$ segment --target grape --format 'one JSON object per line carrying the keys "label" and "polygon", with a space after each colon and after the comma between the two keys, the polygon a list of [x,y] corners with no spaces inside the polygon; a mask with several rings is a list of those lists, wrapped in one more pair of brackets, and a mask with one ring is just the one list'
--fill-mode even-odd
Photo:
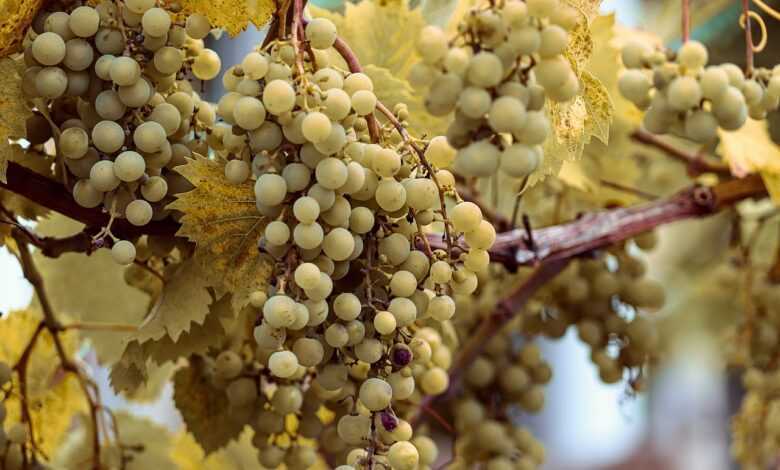
{"label": "grape", "polygon": [[391,178],[383,178],[379,183],[376,190],[375,196],[377,204],[384,210],[387,212],[394,212],[402,208],[406,202],[406,190],[402,184]]}
{"label": "grape", "polygon": [[267,84],[263,92],[262,100],[267,111],[277,116],[292,110],[295,104],[295,92],[288,82],[280,80],[274,80]]}
{"label": "grape", "polygon": [[721,127],[727,130],[735,130],[743,125],[747,117],[747,111],[744,96],[734,86],[729,86],[720,96],[717,100],[713,101],[712,112],[717,119]]}
{"label": "grape", "polygon": [[228,380],[236,378],[241,372],[243,368],[243,362],[240,356],[233,351],[227,350],[222,352],[216,357],[215,364],[215,372],[220,377]]}
{"label": "grape", "polygon": [[139,108],[147,104],[151,98],[153,94],[152,88],[146,79],[140,79],[135,84],[128,86],[123,86],[119,87],[117,95],[122,104],[134,108]]}
{"label": "grape", "polygon": [[151,206],[147,201],[141,199],[137,199],[128,204],[125,210],[125,215],[127,219],[132,225],[139,226],[143,226],[147,224],[151,221],[153,214],[153,210]]}
{"label": "grape", "polygon": [[328,157],[319,162],[315,170],[315,173],[317,181],[322,187],[334,190],[339,188],[346,183],[348,175],[347,168],[342,161],[332,157]]}
{"label": "grape", "polygon": [[87,6],[80,6],[73,10],[70,14],[68,25],[71,31],[77,36],[83,38],[88,38],[94,36],[97,32],[100,25],[100,17],[98,13],[94,8]]}
{"label": "grape", "polygon": [[368,90],[358,90],[352,94],[351,101],[352,107],[358,115],[363,116],[373,113],[377,103],[377,99],[373,92]]}
{"label": "grape", "polygon": [[345,326],[338,323],[333,323],[325,330],[325,341],[330,347],[339,348],[346,346],[349,340],[349,335]]}
{"label": "grape", "polygon": [[287,188],[285,180],[280,175],[268,173],[260,176],[257,180],[254,187],[255,195],[258,203],[268,206],[275,206],[281,203],[284,199],[287,192]]}
{"label": "grape", "polygon": [[696,142],[705,143],[713,141],[717,136],[718,120],[710,113],[703,110],[699,110],[694,112],[685,119],[685,135],[690,139]]}
{"label": "grape", "polygon": [[332,207],[335,202],[335,192],[326,188],[317,183],[310,187],[307,193],[308,196],[311,197],[317,201],[320,207],[320,211],[323,212],[328,210]]}
{"label": "grape", "polygon": [[148,117],[149,121],[153,121],[161,126],[166,136],[172,136],[177,132],[181,125],[181,115],[178,109],[173,105],[169,103],[160,103],[155,106],[152,112]]}
{"label": "grape", "polygon": [[35,88],[38,94],[44,98],[53,99],[57,98],[63,95],[67,89],[68,85],[68,78],[66,73],[61,69],[57,67],[45,67],[39,71],[35,77]]}
{"label": "grape", "polygon": [[110,69],[112,61],[115,57],[112,55],[108,54],[100,56],[94,65],[95,75],[102,80],[110,81]]}
{"label": "grape", "polygon": [[385,178],[389,178],[395,175],[401,169],[401,157],[397,152],[391,149],[381,149],[375,156],[372,161],[372,167],[376,174]]}
{"label": "grape", "polygon": [[364,234],[369,232],[373,228],[375,220],[373,213],[371,210],[365,207],[356,207],[351,210],[349,222],[349,227],[352,232],[359,234]]}
{"label": "grape", "polygon": [[541,30],[541,39],[538,52],[542,58],[550,58],[564,53],[568,43],[568,34],[564,29],[556,25],[550,25]]}
{"label": "grape", "polygon": [[240,408],[252,405],[257,399],[258,395],[257,386],[254,379],[245,377],[231,381],[225,390],[229,402],[232,406]]}
{"label": "grape", "polygon": [[708,58],[708,53],[706,47],[698,41],[686,41],[680,48],[677,53],[677,62],[689,70],[696,71],[702,68],[707,64]]}
{"label": "grape", "polygon": [[143,183],[141,187],[141,194],[147,201],[154,202],[159,202],[168,194],[168,186],[167,182],[163,177],[157,176],[152,176]]}
{"label": "grape", "polygon": [[228,182],[235,185],[244,183],[250,177],[250,167],[244,160],[230,160],[225,167],[225,175]]}
{"label": "grape", "polygon": [[163,74],[168,75],[177,73],[182,67],[184,58],[181,50],[175,47],[165,46],[156,51],[153,58],[153,62],[156,70]]}
{"label": "grape", "polygon": [[391,278],[389,286],[393,295],[401,297],[409,297],[416,291],[417,285],[417,278],[410,272],[401,270],[396,272],[395,272]]}
{"label": "grape", "polygon": [[298,338],[293,345],[293,351],[297,358],[300,364],[306,367],[312,367],[318,365],[323,360],[324,354],[324,349],[320,341],[310,338]]}
{"label": "grape", "polygon": [[379,411],[387,408],[390,404],[392,397],[392,388],[386,381],[378,378],[369,378],[362,383],[359,392],[359,400],[371,411]]}
{"label": "grape", "polygon": [[488,115],[488,122],[493,130],[498,133],[507,132],[517,132],[523,129],[526,118],[525,107],[521,101],[511,96],[503,96],[498,98],[493,102]]}
{"label": "grape", "polygon": [[306,249],[312,249],[318,247],[322,244],[324,237],[324,233],[322,227],[317,223],[315,222],[311,224],[298,224],[293,231],[293,238],[296,245],[301,248]]}
{"label": "grape", "polygon": [[144,34],[157,38],[162,37],[168,33],[171,25],[171,18],[167,11],[161,8],[152,8],[144,12],[142,19],[142,26]]}
{"label": "grape", "polygon": [[65,41],[66,41],[75,37],[69,26],[70,15],[63,11],[57,11],[48,15],[44,23],[44,31],[54,33],[61,37]]}
{"label": "grape", "polygon": [[701,87],[696,79],[692,77],[684,77],[675,78],[668,87],[668,93],[669,105],[676,110],[683,111],[687,110],[698,105],[702,97]]}
{"label": "grape", "polygon": [[296,200],[293,206],[293,212],[297,220],[305,224],[310,224],[316,221],[320,214],[320,207],[318,203],[314,198],[308,197],[301,197]]}
{"label": "grape", "polygon": [[618,82],[618,88],[621,94],[638,106],[643,107],[648,105],[650,100],[650,91],[652,84],[650,78],[646,75],[644,71],[635,69],[630,69],[623,72],[620,76]]}
{"label": "grape", "polygon": [[[369,417],[361,415],[344,415],[338,420],[337,427],[338,436],[346,443],[352,445],[362,444],[364,440],[368,440],[370,436],[371,421]],[[345,467],[353,468],[350,465]]]}
{"label": "grape", "polygon": [[111,79],[116,85],[123,86],[128,86],[132,85],[139,80],[141,73],[140,67],[137,61],[129,57],[122,56],[120,57],[115,57],[111,62],[110,70],[109,74]]}
{"label": "grape", "polygon": [[62,61],[65,66],[72,71],[82,71],[86,69],[92,64],[94,56],[94,51],[89,43],[82,39],[76,38],[68,41],[65,45],[65,55]]}
{"label": "grape", "polygon": [[295,303],[291,298],[284,295],[277,295],[268,299],[263,306],[263,318],[272,328],[284,328],[289,326],[294,322],[295,318],[294,313]]}
{"label": "grape", "polygon": [[427,370],[421,377],[419,384],[423,392],[429,395],[438,395],[446,391],[449,386],[449,378],[445,370],[439,367],[434,367]]}
{"label": "grape", "polygon": [[266,227],[264,234],[267,241],[274,245],[280,246],[286,244],[290,237],[290,230],[288,225],[282,221],[271,221]]}
{"label": "grape", "polygon": [[353,252],[355,245],[354,239],[349,231],[339,227],[332,229],[324,238],[322,245],[323,250],[328,257],[335,261],[342,261],[347,259]]}
{"label": "grape", "polygon": [[152,153],[159,151],[166,140],[166,133],[164,128],[157,122],[151,121],[147,121],[136,128],[133,135],[133,141],[136,147],[143,152]]}
{"label": "grape", "polygon": [[345,183],[337,189],[340,193],[350,195],[360,191],[364,186],[366,182],[366,169],[359,162],[352,161],[347,164],[347,179]]}
{"label": "grape", "polygon": [[301,125],[301,129],[304,137],[311,142],[316,143],[321,142],[328,138],[331,132],[331,122],[328,116],[319,112],[309,112],[303,119]]}
{"label": "grape", "polygon": [[394,332],[397,326],[397,323],[394,315],[387,311],[379,311],[375,316],[373,321],[373,325],[377,332],[383,335],[388,335]]}
{"label": "grape", "polygon": [[267,74],[269,67],[268,59],[260,53],[256,52],[251,52],[245,56],[241,64],[241,67],[247,77],[252,80],[258,80],[263,78]]}
{"label": "grape", "polygon": [[247,130],[253,130],[259,128],[263,123],[266,117],[266,111],[262,103],[255,97],[248,97],[239,98],[236,102],[233,109],[233,113],[236,124]]}
{"label": "grape", "polygon": [[[98,31],[94,39],[96,48],[101,54],[120,55],[122,54],[126,46],[126,42],[120,30],[104,28]],[[107,3],[104,5],[111,5]],[[105,4],[99,4],[98,6]]]}
{"label": "grape", "polygon": [[569,62],[563,56],[559,55],[553,57],[542,59],[536,65],[533,70],[538,83],[547,90],[555,89],[562,86],[572,72]]}
{"label": "grape", "polygon": [[487,140],[481,140],[470,144],[466,147],[458,151],[455,162],[455,168],[467,176],[489,176],[494,174],[498,167],[500,160],[500,152],[498,148]]}
{"label": "grape", "polygon": [[146,163],[143,157],[135,151],[126,151],[119,154],[119,155],[114,162],[113,168],[116,175],[120,180],[127,182],[135,181],[142,177],[146,168]]}
{"label": "grape", "polygon": [[449,50],[447,38],[444,32],[438,27],[429,25],[423,28],[419,35],[417,45],[417,50],[425,62],[432,65],[442,60]]}
{"label": "grape", "polygon": [[297,285],[304,289],[312,289],[316,287],[320,280],[321,273],[319,268],[312,263],[301,263],[296,269],[294,273],[294,278]]}
{"label": "grape", "polygon": [[458,109],[467,116],[474,119],[478,119],[484,116],[490,109],[492,101],[490,94],[482,88],[476,87],[466,87],[461,93],[458,99]]}
{"label": "grape", "polygon": [[[410,70],[408,79],[413,88],[421,89],[430,86],[437,77],[437,70],[433,67],[423,62],[419,62],[414,64]],[[466,65],[467,67],[468,57],[466,57]],[[459,75],[463,75],[462,71]]]}
{"label": "grape", "polygon": [[89,179],[84,179],[76,182],[72,192],[74,199],[80,207],[93,208],[101,204],[103,200],[103,193],[95,188],[92,184]]}
{"label": "grape", "polygon": [[522,129],[514,134],[518,140],[527,145],[540,145],[545,141],[550,131],[550,125],[549,121],[542,111],[531,111],[526,113],[526,117],[525,124]]}
{"label": "grape", "polygon": [[530,146],[522,144],[513,144],[505,149],[502,153],[500,167],[504,172],[513,177],[521,178],[527,176],[539,167],[543,155],[539,146]]}
{"label": "grape", "polygon": [[126,0],[125,4],[130,11],[137,14],[142,14],[146,11],[151,8],[155,5],[155,0]]}
{"label": "grape", "polygon": [[500,59],[494,54],[489,52],[479,52],[470,59],[467,74],[468,80],[474,85],[481,87],[492,87],[498,85],[502,78],[504,73],[503,66]]}
{"label": "grape", "polygon": [[[459,76],[449,73],[439,76],[431,86],[430,91],[425,103],[427,111],[433,115],[440,116],[445,115],[452,111],[457,101],[457,99],[463,87],[463,80]],[[475,59],[471,58],[470,63]]]}
{"label": "grape", "polygon": [[325,98],[323,102],[323,113],[332,120],[339,121],[347,117],[351,109],[352,103],[348,94],[343,89],[333,88],[325,91]]}
{"label": "grape", "polygon": [[86,155],[89,144],[89,139],[87,133],[81,128],[77,127],[73,127],[64,130],[61,134],[59,140],[59,150],[62,155],[70,159],[80,159]]}
{"label": "grape", "polygon": [[343,80],[343,89],[350,97],[359,90],[373,91],[373,84],[370,78],[366,74],[359,72],[348,74],[348,76]]}
{"label": "grape", "polygon": [[210,49],[205,49],[198,54],[192,64],[191,69],[196,78],[203,80],[210,80],[214,78],[219,74],[221,67],[221,61],[217,53]]}
{"label": "grape", "polygon": [[425,150],[424,154],[427,160],[436,167],[445,168],[452,164],[456,155],[456,151],[447,141],[446,137],[440,136],[432,138]]}
{"label": "grape", "polygon": [[[463,77],[467,71],[469,62],[471,58],[471,53],[469,49],[456,47],[449,50],[446,55],[443,62],[444,68],[447,72]],[[435,77],[431,76],[431,82]]]}
{"label": "grape", "polygon": [[407,181],[405,185],[406,193],[406,199],[408,206],[417,211],[422,211],[433,208],[439,201],[439,191],[435,182],[429,179],[421,178],[416,178]]}
{"label": "grape", "polygon": [[120,240],[115,242],[111,250],[112,257],[117,264],[126,265],[132,264],[136,256],[136,249],[132,242],[125,240]]}
{"label": "grape", "polygon": [[465,240],[471,248],[475,248],[487,250],[492,246],[496,238],[496,234],[495,229],[492,224],[484,220],[482,220],[477,228],[465,233]]}
{"label": "grape", "polygon": [[121,148],[125,143],[125,132],[120,125],[112,121],[100,121],[92,130],[92,142],[99,151],[110,154],[115,152]]}
{"label": "grape", "polygon": [[201,40],[207,36],[211,29],[208,18],[202,14],[194,13],[187,17],[185,28],[188,35],[194,39]]}
{"label": "grape", "polygon": [[391,466],[395,470],[414,470],[418,468],[419,458],[419,454],[416,447],[407,441],[398,441],[391,445],[388,454],[388,460]]}
{"label": "grape", "polygon": [[329,20],[325,18],[314,18],[306,25],[305,34],[311,45],[315,49],[319,49],[321,50],[330,48],[335,42],[337,33],[335,25]]}
{"label": "grape", "polygon": [[320,152],[326,155],[333,155],[340,151],[346,143],[346,133],[344,127],[337,123],[333,123],[331,127],[331,132],[327,139],[321,142],[315,143],[315,148]]}

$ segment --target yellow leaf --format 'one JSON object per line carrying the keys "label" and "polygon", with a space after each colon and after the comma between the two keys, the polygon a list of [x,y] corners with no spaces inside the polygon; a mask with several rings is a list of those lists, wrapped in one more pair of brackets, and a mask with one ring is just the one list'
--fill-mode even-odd
{"label": "yellow leaf", "polygon": [[174,376],[174,398],[176,405],[182,416],[188,431],[194,435],[197,441],[208,454],[224,446],[231,440],[237,437],[244,427],[247,417],[243,415],[235,415],[246,411],[231,410],[225,391],[212,385],[208,377],[201,373],[202,359],[194,357],[193,362],[190,366],[179,369]]}
{"label": "yellow leaf", "polygon": [[351,47],[364,67],[370,64],[387,69],[396,77],[407,77],[410,69],[419,59],[415,46],[420,31],[426,24],[419,9],[410,9],[407,0],[365,0],[355,4],[347,1],[344,16],[325,12],[321,9],[309,8],[314,16],[326,16],[336,24],[340,35]]}
{"label": "yellow leaf", "polygon": [[770,138],[765,121],[759,121],[748,118],[744,126],[736,131],[727,131],[719,129],[720,145],[721,154],[729,165],[733,175],[740,177],[756,172],[766,172],[774,174],[780,174],[780,152],[777,145]]}
{"label": "yellow leaf", "polygon": [[602,0],[565,0],[565,3],[571,6],[576,8],[586,16],[589,20],[594,18],[598,14],[599,10]]}
{"label": "yellow leaf", "polygon": [[250,23],[258,27],[262,26],[269,20],[276,10],[276,3],[272,0],[183,0],[167,2],[171,5],[175,3],[182,8],[176,17],[182,19],[192,13],[199,13],[205,15],[213,28],[221,28],[227,31],[232,37],[245,30]]}
{"label": "yellow leaf", "polygon": [[564,161],[562,167],[557,177],[571,187],[573,187],[585,192],[591,192],[595,190],[594,183],[585,172],[581,163],[581,162]]}
{"label": "yellow leaf", "polygon": [[203,324],[208,313],[212,298],[207,289],[209,283],[200,265],[191,258],[174,267],[174,272],[167,277],[158,302],[149,314],[148,318],[135,336],[141,342],[151,339],[157,340],[167,334],[175,343],[183,332],[188,332],[193,324]]}
{"label": "yellow leaf", "polygon": [[240,185],[229,184],[225,178],[223,164],[201,157],[197,158],[176,169],[196,187],[191,191],[177,195],[178,199],[167,207],[183,212],[181,220],[182,225],[177,234],[186,237],[196,243],[195,258],[211,276],[211,284],[217,289],[219,296],[227,292],[231,293],[234,309],[238,310],[248,303],[250,292],[266,288],[272,267],[269,257],[260,253],[257,244],[266,223],[256,209],[253,185],[251,181]]}
{"label": "yellow leaf", "polygon": [[[50,456],[67,433],[74,415],[86,409],[86,400],[75,376],[71,374],[65,374],[61,367],[60,359],[51,336],[45,329],[38,337],[29,359],[26,372],[28,405],[30,410],[37,445]],[[42,318],[40,313],[28,309],[9,313],[0,322],[0,361],[13,365],[17,363],[33,335]],[[6,424],[20,421],[19,384],[18,375],[14,375],[13,392],[6,397],[5,403],[7,410]],[[70,332],[59,335],[66,353],[71,359],[78,346],[78,337]]]}
{"label": "yellow leaf", "polygon": [[197,442],[192,434],[187,432],[180,432],[175,435],[171,451],[171,457],[178,470],[202,470],[205,457],[205,453]]}
{"label": "yellow leaf", "polygon": [[259,452],[252,442],[254,434],[253,428],[245,427],[236,440],[232,440],[223,448],[213,453],[207,457],[204,463],[204,470],[210,470],[238,469],[245,470],[261,470],[265,468],[259,462]]}
{"label": "yellow leaf", "polygon": [[[23,149],[20,145],[11,144],[7,153],[8,161],[17,163],[42,175],[49,177],[53,177],[53,158],[32,149]],[[30,220],[34,220],[40,217],[46,216],[50,211],[44,207],[22,196],[7,190],[0,189],[0,202],[4,207],[18,216]]]}
{"label": "yellow leaf", "polygon": [[[124,268],[115,262],[107,249],[100,249],[88,256],[80,253],[66,253],[57,258],[48,258],[37,252],[34,255],[37,265],[43,276],[49,298],[56,312],[66,314],[72,319],[86,322],[140,325],[148,310],[149,296],[124,283]],[[82,335],[90,340],[101,362],[112,363],[120,358],[130,336],[127,332],[100,331],[83,331]],[[77,233],[83,229],[83,225],[59,214],[40,222],[35,231],[42,235],[63,237]]]}
{"label": "yellow leaf", "polygon": [[[22,59],[13,59],[9,57],[0,58],[0,182],[6,182],[7,161],[11,158],[11,148],[10,139],[17,139],[25,136],[25,121],[32,113],[26,105],[21,87],[21,70],[24,66]],[[3,21],[0,25],[0,40],[2,40],[2,30],[10,25],[15,27],[13,19],[3,14],[3,8],[12,8],[10,4],[0,5],[0,17]],[[17,8],[24,8],[20,3]],[[0,48],[4,45],[0,42]]]}
{"label": "yellow leaf", "polygon": [[780,174],[767,172],[762,172],[761,174],[762,178],[772,200],[776,204],[780,204]]}
{"label": "yellow leaf", "polygon": [[1,0],[0,3],[0,33],[0,57],[8,55],[19,50],[23,39],[25,30],[31,23],[42,4],[44,0]]}

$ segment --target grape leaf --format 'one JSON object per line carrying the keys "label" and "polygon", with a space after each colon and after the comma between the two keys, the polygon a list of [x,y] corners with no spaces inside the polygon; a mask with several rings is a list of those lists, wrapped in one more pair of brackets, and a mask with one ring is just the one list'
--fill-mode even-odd
{"label": "grape leaf", "polygon": [[[8,157],[7,162],[14,162],[44,176],[50,177],[54,177],[53,166],[54,158],[32,149],[24,149],[20,146],[15,144],[11,144],[6,154]],[[51,212],[48,209],[38,204],[33,201],[11,191],[0,189],[0,202],[5,208],[18,216],[29,220],[33,220],[45,216]]]}
{"label": "grape leaf", "polygon": [[189,331],[193,324],[203,324],[208,313],[212,298],[207,289],[209,283],[200,265],[192,257],[173,267],[172,272],[166,274],[166,281],[157,303],[152,309],[147,318],[134,336],[141,342],[151,339],[157,340],[165,336],[171,337],[171,341],[176,342],[181,334]]}
{"label": "grape leaf", "polygon": [[174,18],[182,20],[192,13],[197,13],[205,15],[213,28],[221,28],[228,32],[231,36],[235,36],[247,28],[250,23],[260,28],[269,20],[276,10],[276,3],[272,0],[183,0],[166,2],[172,5],[176,4],[182,8]]}
{"label": "grape leaf", "polygon": [[[31,418],[35,431],[36,444],[48,454],[52,453],[67,434],[73,416],[86,409],[86,400],[75,375],[64,373],[52,337],[45,329],[38,338],[32,351],[27,367],[27,395]],[[42,318],[40,313],[31,309],[11,312],[0,320],[0,360],[12,365],[17,363]],[[6,423],[20,422],[20,412],[19,393],[6,394],[5,402],[7,412]],[[69,332],[59,335],[67,356],[72,358],[78,347],[78,336]],[[14,375],[13,386],[14,391],[19,391],[18,375]]]}
{"label": "grape leaf", "polygon": [[[57,258],[48,258],[37,252],[33,255],[37,265],[43,276],[49,298],[56,312],[66,314],[74,320],[89,322],[139,326],[148,312],[150,296],[124,283],[124,268],[116,263],[111,256],[109,250],[101,249],[88,256],[80,253],[66,253]],[[130,337],[127,332],[104,331],[90,331],[84,330],[81,334],[90,340],[101,362],[110,364],[119,359]],[[75,234],[83,230],[83,225],[60,215],[55,215],[38,223],[35,231],[42,235],[62,237]]]}
{"label": "grape leaf", "polygon": [[43,4],[43,0],[3,0],[0,4],[0,18],[2,18],[0,25],[0,58],[20,50],[25,31],[32,22],[37,12]]}
{"label": "grape leaf", "polygon": [[720,138],[720,154],[729,165],[732,173],[739,178],[751,173],[760,173],[775,204],[780,204],[780,148],[771,139],[768,132],[766,121],[755,120],[748,118],[744,126],[735,131],[718,130]]}
{"label": "grape leaf", "polygon": [[[23,60],[6,57],[0,59],[0,182],[6,182],[6,172],[8,161],[11,157],[12,151],[10,140],[25,137],[25,125],[26,119],[33,114],[26,105],[21,86],[21,71],[24,66]],[[3,28],[8,28],[9,24],[15,27],[13,19],[9,19],[3,13],[3,8],[13,8],[10,4],[0,5],[0,18],[4,18],[0,31],[0,41],[2,37]],[[0,42],[0,49],[3,44]]]}
{"label": "grape leaf", "polygon": [[259,252],[257,243],[267,221],[257,212],[252,181],[237,186],[229,184],[224,177],[223,165],[216,161],[198,157],[176,169],[195,186],[194,190],[179,195],[168,207],[183,213],[181,220],[182,225],[177,234],[187,238],[196,243],[195,258],[200,263],[220,297],[225,293],[231,293],[234,309],[238,310],[248,303],[250,292],[266,288],[273,264],[268,256]]}
{"label": "grape leaf", "polygon": [[174,376],[174,399],[178,410],[180,411],[188,431],[192,433],[205,452],[209,453],[223,447],[231,440],[237,437],[243,428],[246,421],[232,414],[225,391],[214,387],[209,380],[201,371],[203,365],[198,357],[194,357],[190,366],[179,369]]}
{"label": "grape leaf", "polygon": [[261,470],[265,468],[259,463],[258,450],[253,444],[254,431],[251,427],[245,426],[236,440],[232,440],[223,448],[210,454],[206,459],[204,463],[204,469],[209,470],[235,469],[250,470]]}

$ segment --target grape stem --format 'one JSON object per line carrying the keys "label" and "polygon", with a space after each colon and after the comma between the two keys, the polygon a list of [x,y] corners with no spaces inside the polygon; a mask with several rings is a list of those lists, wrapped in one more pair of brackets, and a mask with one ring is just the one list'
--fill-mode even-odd
{"label": "grape stem", "polygon": [[689,0],[681,0],[681,7],[682,13],[681,18],[682,42],[685,43],[689,41],[690,35],[690,9]]}
{"label": "grape stem", "polygon": [[754,64],[754,48],[752,38],[752,25],[750,13],[750,0],[742,0],[742,7],[744,18],[745,42],[746,64],[745,68],[746,76],[752,76]]}

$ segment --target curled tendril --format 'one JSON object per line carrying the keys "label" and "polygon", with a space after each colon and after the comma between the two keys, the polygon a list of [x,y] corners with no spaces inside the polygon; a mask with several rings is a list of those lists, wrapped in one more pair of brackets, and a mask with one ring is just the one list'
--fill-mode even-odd
{"label": "curled tendril", "polygon": [[754,4],[776,20],[780,20],[780,11],[776,10],[767,4],[762,0],[751,0]]}
{"label": "curled tendril", "polygon": [[[758,44],[751,44],[752,50],[755,52],[760,52],[765,48],[768,42],[768,34],[766,25],[762,17],[757,13],[753,11],[748,11],[748,16],[750,16],[751,20],[757,23],[761,31],[761,39]],[[739,22],[740,27],[744,29],[746,24],[745,14],[744,13],[740,15]],[[777,14],[780,15],[780,12],[772,10]]]}

